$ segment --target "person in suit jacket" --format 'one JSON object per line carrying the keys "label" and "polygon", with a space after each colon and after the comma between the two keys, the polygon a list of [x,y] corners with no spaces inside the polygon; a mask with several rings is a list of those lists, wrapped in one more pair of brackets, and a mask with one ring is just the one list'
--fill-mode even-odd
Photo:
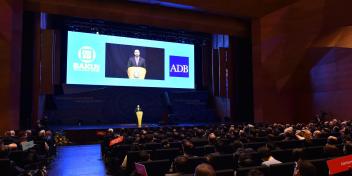
{"label": "person in suit jacket", "polygon": [[128,61],[128,68],[131,67],[141,67],[146,68],[146,60],[144,58],[140,57],[140,51],[137,49],[135,49],[134,52],[134,56],[130,57]]}

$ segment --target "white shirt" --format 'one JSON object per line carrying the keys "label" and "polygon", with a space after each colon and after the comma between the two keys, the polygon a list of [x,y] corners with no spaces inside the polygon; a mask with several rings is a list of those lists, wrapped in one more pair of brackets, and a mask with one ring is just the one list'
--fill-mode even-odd
{"label": "white shirt", "polygon": [[262,162],[262,165],[269,166],[273,164],[278,164],[283,163],[277,160],[271,156],[270,157],[267,161]]}
{"label": "white shirt", "polygon": [[139,61],[139,57],[135,57],[136,65],[138,66]]}

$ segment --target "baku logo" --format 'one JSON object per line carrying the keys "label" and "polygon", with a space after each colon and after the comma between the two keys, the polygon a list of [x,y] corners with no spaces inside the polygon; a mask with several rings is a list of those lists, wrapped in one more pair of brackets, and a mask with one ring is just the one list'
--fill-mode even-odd
{"label": "baku logo", "polygon": [[178,56],[170,56],[170,60],[169,64],[170,68],[170,77],[189,77],[189,59],[188,57]]}
{"label": "baku logo", "polygon": [[100,66],[101,65],[92,63],[93,62],[95,61],[96,57],[96,52],[92,47],[88,46],[82,46],[78,51],[78,57],[81,62],[73,62],[73,69],[74,71],[85,72],[99,72],[100,70]]}
{"label": "baku logo", "polygon": [[90,63],[94,61],[96,57],[96,53],[94,49],[92,47],[88,46],[85,46],[81,47],[78,51],[78,58],[84,63]]}

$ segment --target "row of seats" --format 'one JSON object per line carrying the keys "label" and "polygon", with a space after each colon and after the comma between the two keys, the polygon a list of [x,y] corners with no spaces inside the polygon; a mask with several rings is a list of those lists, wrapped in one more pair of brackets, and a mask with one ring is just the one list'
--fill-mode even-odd
{"label": "row of seats", "polygon": [[[216,169],[216,176],[246,176],[250,170],[257,169],[264,173],[265,176],[286,176],[293,175],[294,170],[295,166],[295,162],[285,162],[287,163],[276,164],[269,166],[271,167],[264,166],[244,167],[236,169],[237,170],[231,169]],[[141,162],[146,168],[148,175],[157,176],[163,176],[168,170],[171,163],[170,160],[157,160],[153,161],[149,161]],[[317,175],[322,176],[329,176],[329,171],[327,166],[326,161],[333,158],[322,158],[320,159],[309,160],[317,169]],[[204,158],[200,157],[198,158],[190,158],[191,162],[189,165],[190,170],[188,174],[184,174],[184,176],[193,176],[194,169],[198,164],[202,163]],[[338,175],[346,176],[350,173],[346,172]],[[222,164],[226,164],[224,161]]]}

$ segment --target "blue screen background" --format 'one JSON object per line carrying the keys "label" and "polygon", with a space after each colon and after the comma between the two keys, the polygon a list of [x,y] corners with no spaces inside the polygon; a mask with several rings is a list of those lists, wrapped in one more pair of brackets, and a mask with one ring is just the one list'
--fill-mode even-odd
{"label": "blue screen background", "polygon": [[[172,88],[178,88],[193,89],[195,88],[194,45],[188,44],[170,42],[133,38],[113,36],[68,31],[67,56],[67,63],[66,84],[93,85],[125,86],[136,87],[149,87]],[[147,80],[149,79],[139,80],[133,79],[105,77],[105,63],[106,59],[105,50],[106,43],[110,43],[146,47],[162,48],[165,52],[164,61],[164,70],[165,80]],[[189,58],[189,78],[179,77],[170,77],[169,68],[169,56],[180,56]],[[93,64],[99,67],[99,71],[78,71],[74,69],[74,64],[85,64],[79,57],[80,48],[85,46],[93,48],[95,52],[95,59],[88,64]]]}

